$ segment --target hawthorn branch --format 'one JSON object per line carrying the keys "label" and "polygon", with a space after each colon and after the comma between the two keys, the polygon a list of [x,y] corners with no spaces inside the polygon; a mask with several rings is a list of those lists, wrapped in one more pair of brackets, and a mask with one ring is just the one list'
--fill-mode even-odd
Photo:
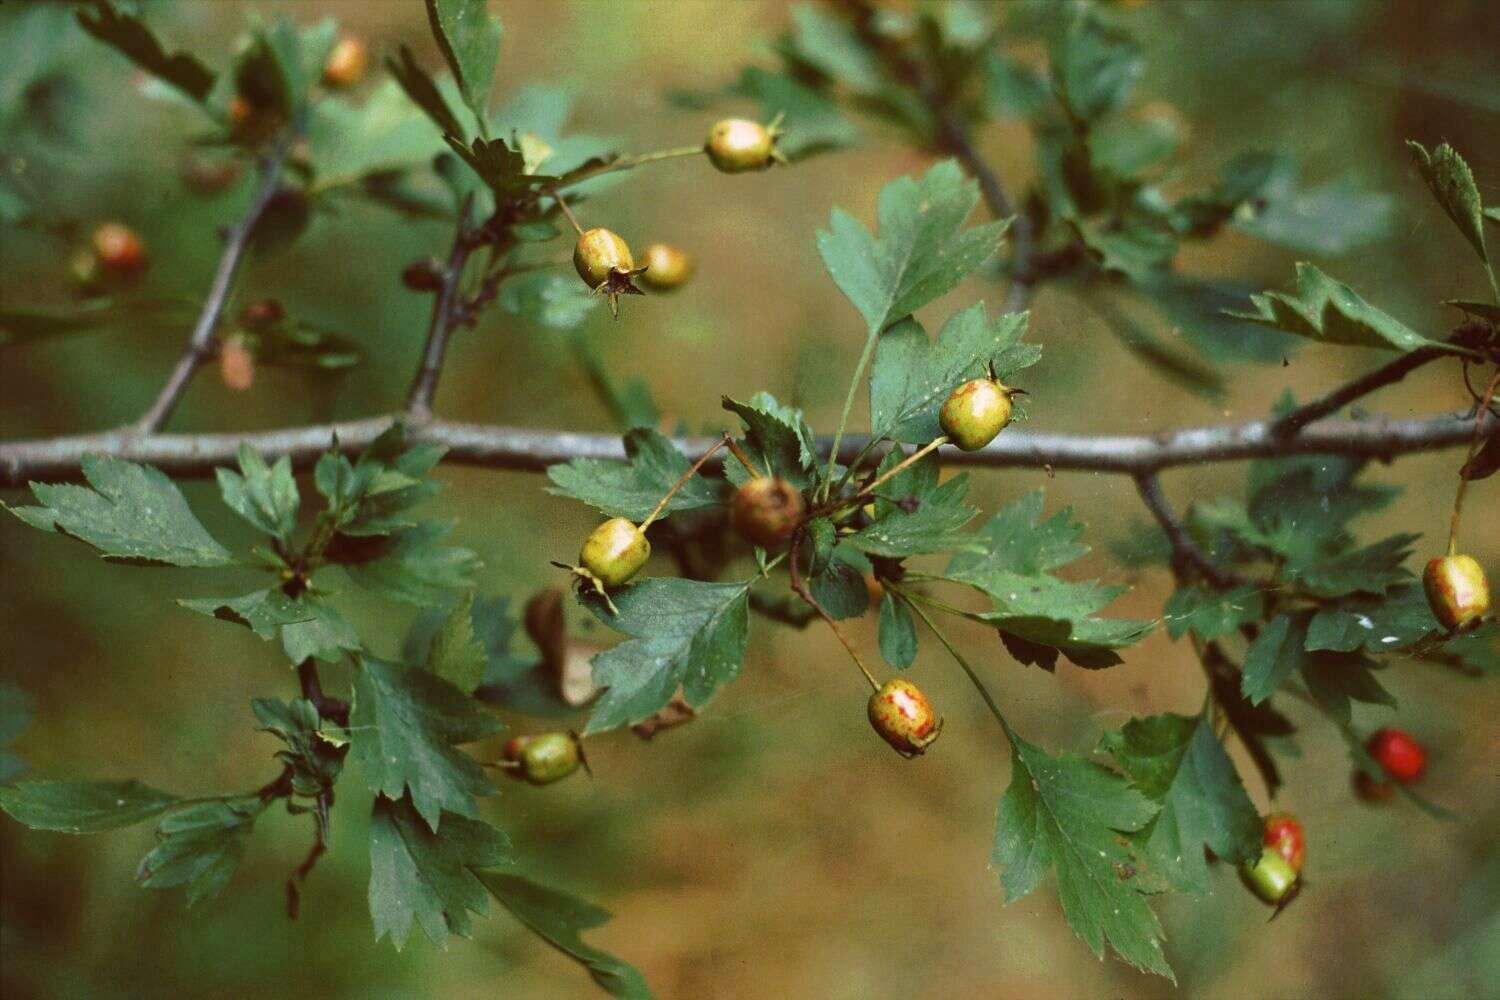
{"label": "hawthorn branch", "polygon": [[1172,509],[1161,488],[1158,475],[1153,472],[1134,476],[1137,489],[1143,502],[1165,533],[1171,546],[1173,571],[1179,582],[1183,582],[1189,569],[1195,571],[1206,581],[1217,589],[1227,589],[1238,582],[1233,575],[1219,568],[1198,545]]}
{"label": "hawthorn branch", "polygon": [[460,318],[462,310],[461,283],[469,258],[477,246],[469,225],[473,199],[472,193],[465,198],[459,213],[456,233],[434,302],[420,365],[411,385],[406,402],[406,411],[412,419],[420,421],[431,417],[432,404],[445,359],[449,339]]}
{"label": "hawthorn branch", "polygon": [[241,219],[228,230],[223,250],[209,291],[184,351],[155,399],[133,428],[139,434],[151,434],[159,430],[170,417],[200,366],[212,356],[214,334],[224,311],[240,264],[256,227],[280,189],[280,179],[296,132],[290,130],[259,163],[260,183]]}
{"label": "hawthorn branch", "polygon": [[1438,347],[1425,347],[1402,355],[1377,369],[1291,411],[1276,420],[1271,427],[1272,436],[1281,437],[1293,435],[1309,424],[1337,412],[1350,403],[1386,386],[1400,381],[1413,371],[1440,358],[1453,356],[1451,352]]}
{"label": "hawthorn branch", "polygon": [[[1477,429],[1472,413],[1449,413],[1422,418],[1396,419],[1381,417],[1317,421],[1291,437],[1276,437],[1269,420],[1183,428],[1150,435],[1085,435],[1009,430],[979,452],[962,452],[948,446],[937,451],[941,462],[951,466],[1103,472],[1134,476],[1152,474],[1171,467],[1305,454],[1337,455],[1385,460],[1406,454],[1467,445]],[[0,488],[22,486],[30,480],[77,480],[84,455],[100,455],[149,464],[176,478],[207,477],[219,466],[232,464],[241,442],[271,460],[287,455],[298,468],[308,468],[332,446],[352,455],[366,447],[403,415],[388,414],[359,420],[240,433],[167,434],[139,435],[128,429],[0,443]],[[619,435],[466,423],[435,419],[409,427],[409,440],[446,447],[445,463],[533,473],[575,458],[625,460],[624,448]],[[684,456],[699,457],[719,442],[719,437],[686,437],[671,439]],[[840,446],[839,461],[852,462],[869,444],[866,435],[846,435]],[[1479,422],[1483,438],[1500,437],[1500,417],[1486,416]],[[833,442],[825,435],[815,442],[825,458]],[[704,468],[718,469],[723,458],[716,456]]]}

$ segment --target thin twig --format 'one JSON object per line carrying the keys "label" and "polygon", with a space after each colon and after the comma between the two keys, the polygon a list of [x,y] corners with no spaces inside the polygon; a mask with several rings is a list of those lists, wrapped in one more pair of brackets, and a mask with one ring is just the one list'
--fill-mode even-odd
{"label": "thin twig", "polygon": [[1474,419],[1474,433],[1470,443],[1465,463],[1460,472],[1460,482],[1456,495],[1450,525],[1447,550],[1449,557],[1457,554],[1457,539],[1463,503],[1470,478],[1470,474],[1474,459],[1484,438],[1482,427],[1485,418],[1490,412],[1490,404],[1500,384],[1500,368],[1497,368],[1480,403]]}
{"label": "thin twig", "polygon": [[1156,472],[1134,476],[1137,489],[1145,505],[1166,534],[1172,549],[1173,569],[1180,581],[1190,567],[1217,589],[1227,589],[1239,582],[1235,576],[1219,568],[1196,543],[1173,511],[1162,490]]}
{"label": "thin twig", "polygon": [[441,285],[434,301],[420,366],[408,393],[406,412],[413,420],[422,421],[431,418],[432,404],[445,359],[448,342],[461,310],[461,283],[469,258],[478,245],[469,225],[473,198],[472,193],[465,198],[459,212],[457,228],[451,250],[443,272]]}
{"label": "thin twig", "polygon": [[1453,356],[1452,352],[1436,347],[1427,347],[1410,352],[1320,397],[1294,409],[1276,420],[1272,425],[1272,434],[1278,437],[1291,436],[1309,424],[1334,413],[1354,401],[1379,389],[1400,381],[1408,374],[1432,361]]}
{"label": "thin twig", "polygon": [[228,230],[223,250],[209,291],[184,351],[152,404],[134,425],[134,431],[142,435],[157,432],[170,417],[197,371],[213,354],[213,337],[227,303],[237,271],[257,225],[280,189],[280,177],[296,133],[290,130],[259,163],[260,183],[240,220]]}

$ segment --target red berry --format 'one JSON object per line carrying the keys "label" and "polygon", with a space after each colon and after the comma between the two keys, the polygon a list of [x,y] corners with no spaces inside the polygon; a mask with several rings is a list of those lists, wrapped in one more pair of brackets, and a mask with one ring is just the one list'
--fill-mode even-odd
{"label": "red berry", "polygon": [[101,267],[116,274],[129,275],[137,273],[146,266],[146,252],[144,244],[136,233],[128,227],[119,223],[104,223],[92,233],[92,243],[96,258]]}
{"label": "red berry", "polygon": [[1294,816],[1288,813],[1276,813],[1265,818],[1263,840],[1264,846],[1274,849],[1288,862],[1294,871],[1300,873],[1304,859],[1304,837],[1302,825]]}
{"label": "red berry", "polygon": [[1365,748],[1393,780],[1404,784],[1411,783],[1420,778],[1425,768],[1425,750],[1411,735],[1401,730],[1387,727],[1379,730],[1371,736]]}

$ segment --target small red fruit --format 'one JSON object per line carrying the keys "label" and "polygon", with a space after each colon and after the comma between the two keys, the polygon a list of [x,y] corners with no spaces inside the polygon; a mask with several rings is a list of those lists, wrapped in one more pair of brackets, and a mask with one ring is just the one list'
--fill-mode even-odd
{"label": "small red fruit", "polygon": [[1372,734],[1366,745],[1367,751],[1392,779],[1403,784],[1409,784],[1420,778],[1425,769],[1426,759],[1424,748],[1409,734],[1399,729],[1385,727]]}
{"label": "small red fruit", "polygon": [[784,479],[761,476],[752,479],[737,490],[731,501],[731,522],[736,532],[754,545],[768,549],[774,549],[786,543],[801,522],[807,508],[800,492]]}
{"label": "small red fruit", "polygon": [[367,48],[360,39],[347,36],[340,39],[332,50],[324,66],[323,79],[328,86],[339,88],[347,88],[356,85],[363,77],[366,67],[368,56]]}
{"label": "small red fruit", "polygon": [[255,356],[243,336],[234,333],[221,341],[218,357],[220,376],[224,385],[232,391],[238,392],[250,389],[254,382],[256,370]]}
{"label": "small red fruit", "polygon": [[1304,833],[1300,822],[1290,813],[1276,813],[1265,818],[1263,840],[1264,846],[1275,850],[1285,859],[1295,872],[1300,873],[1304,859]]}
{"label": "small red fruit", "polygon": [[100,225],[93,233],[91,239],[96,259],[101,267],[117,275],[134,275],[143,270],[147,262],[145,245],[135,232],[123,224],[110,222]]}
{"label": "small red fruit", "polygon": [[1423,577],[1424,590],[1433,614],[1444,627],[1450,630],[1462,629],[1474,624],[1486,614],[1490,606],[1490,593],[1488,581],[1481,565],[1472,556],[1455,554],[1431,560],[1426,566]]}
{"label": "small red fruit", "polygon": [[940,735],[942,723],[924,694],[913,684],[903,678],[892,678],[871,695],[867,707],[869,719],[875,731],[903,756],[909,758],[921,755]]}

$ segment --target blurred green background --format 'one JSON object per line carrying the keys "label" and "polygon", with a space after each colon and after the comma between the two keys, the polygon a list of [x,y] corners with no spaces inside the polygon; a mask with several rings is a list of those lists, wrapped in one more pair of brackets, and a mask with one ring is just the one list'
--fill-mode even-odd
{"label": "blurred green background", "polygon": [[[545,790],[510,785],[483,807],[539,872],[616,913],[590,940],[638,965],[662,997],[1169,996],[1171,985],[1091,956],[1065,925],[1050,885],[1009,907],[986,861],[1009,756],[993,723],[952,666],[926,645],[913,673],[948,719],[943,742],[918,762],[898,760],[868,731],[862,686],[830,636],[757,622],[744,672],[699,721],[646,743],[624,732],[590,742],[595,777]],[[1206,0],[1148,4],[1130,14],[1151,59],[1139,99],[1172,102],[1192,130],[1177,170],[1201,185],[1230,154],[1259,145],[1289,150],[1312,178],[1353,177],[1398,199],[1390,239],[1325,266],[1418,330],[1434,335],[1454,321],[1441,299],[1480,296],[1483,279],[1409,167],[1401,140],[1452,141],[1473,164],[1483,194],[1500,199],[1500,20],[1487,3]],[[1160,907],[1181,996],[1500,997],[1500,750],[1494,689],[1426,664],[1398,664],[1381,679],[1401,699],[1400,721],[1432,749],[1426,792],[1464,817],[1437,823],[1403,804],[1364,807],[1349,794],[1349,760],[1338,736],[1294,701],[1301,752],[1278,804],[1299,814],[1308,830],[1307,892],[1276,921],[1223,870],[1206,900],[1173,897]],[[592,988],[578,970],[498,912],[443,953],[416,934],[403,953],[373,941],[365,905],[365,793],[342,783],[332,851],[310,879],[300,922],[285,920],[281,882],[306,849],[306,821],[268,812],[228,893],[188,911],[178,895],[137,890],[131,877],[152,836],[148,825],[84,839],[30,832],[0,820],[0,991],[7,997],[319,995],[323,997],[576,996]],[[274,739],[254,732],[248,698],[293,692],[296,680],[270,645],[174,606],[173,598],[223,592],[229,575],[107,566],[85,548],[0,520],[0,675],[36,697],[37,716],[15,747],[41,777],[135,778],[189,795],[257,785],[270,773]],[[767,389],[806,408],[815,428],[830,431],[862,339],[859,321],[822,270],[812,238],[835,203],[869,219],[880,186],[928,161],[869,130],[861,147],[759,175],[727,177],[692,159],[637,172],[583,210],[636,244],[667,239],[696,254],[698,277],[675,297],[629,300],[618,323],[598,311],[585,333],[614,372],[645,378],[673,423],[718,424],[718,396]],[[153,256],[146,289],[158,295],[202,295],[216,258],[215,228],[234,219],[248,182],[217,198],[185,194],[175,168],[200,122],[190,111],[141,99],[125,61],[70,28],[37,41],[54,81],[41,108],[48,156],[31,160],[0,151],[55,226],[0,230],[0,304],[68,302],[67,258],[98,221],[120,219],[142,232]],[[241,299],[267,294],[361,343],[367,363],[337,378],[264,370],[250,393],[232,394],[208,371],[191,388],[173,429],[255,428],[376,413],[397,405],[416,362],[429,303],[398,284],[402,266],[446,247],[446,229],[347,198],[320,208],[302,241],[243,273]],[[497,2],[506,30],[496,93],[536,80],[574,86],[578,127],[637,151],[698,141],[713,113],[669,109],[666,90],[722,86],[789,22],[790,5],[769,0]],[[1261,416],[1285,386],[1305,396],[1380,362],[1372,351],[1303,348],[1284,365],[1234,367],[1223,399],[1193,397],[1136,362],[1091,312],[1062,292],[1044,291],[1033,305],[1032,337],[1047,353],[1027,377],[1032,428],[1120,433]],[[112,427],[136,416],[153,395],[186,336],[180,325],[139,323],[105,334],[0,348],[0,437]],[[979,629],[964,635],[1021,730],[1044,746],[1084,751],[1132,714],[1198,709],[1202,682],[1190,647],[1155,634],[1108,672],[1024,670]],[[496,312],[455,342],[437,408],[452,419],[609,431],[611,422],[561,335]],[[482,590],[521,597],[560,579],[547,560],[569,557],[595,517],[580,504],[545,498],[541,476],[447,469],[437,509],[484,560]],[[1085,520],[1095,553],[1067,572],[1134,586],[1112,613],[1151,618],[1171,589],[1166,570],[1124,570],[1109,550],[1145,520],[1128,479],[1009,470],[975,475],[974,498],[987,510],[1038,485]],[[381,55],[406,42],[430,68],[440,64],[419,2],[384,0],[217,1],[144,5],[164,35],[205,55],[224,52],[251,12],[334,17]],[[1412,457],[1372,475],[1408,490],[1363,531],[1424,531],[1432,548],[1446,526],[1457,454]],[[1231,233],[1183,255],[1184,270],[1274,288],[1289,283],[1294,256]],[[1370,404],[1399,416],[1457,409],[1467,401],[1451,370],[1428,368]],[[979,137],[983,152],[1017,190],[1032,176],[1031,144],[1021,124],[999,123]],[[1171,472],[1165,486],[1179,505],[1241,489],[1243,466]],[[351,592],[343,605],[379,651],[397,647],[407,616]],[[1475,488],[1468,542],[1482,562],[1500,566],[1495,482]],[[211,531],[228,542],[249,540],[204,483],[185,490]],[[972,280],[930,311],[937,317],[999,288]],[[14,41],[30,5],[0,6],[0,41]],[[27,83],[23,61],[0,65],[0,92]],[[854,632],[873,651],[873,618]],[[1365,725],[1390,716],[1361,706]]]}

